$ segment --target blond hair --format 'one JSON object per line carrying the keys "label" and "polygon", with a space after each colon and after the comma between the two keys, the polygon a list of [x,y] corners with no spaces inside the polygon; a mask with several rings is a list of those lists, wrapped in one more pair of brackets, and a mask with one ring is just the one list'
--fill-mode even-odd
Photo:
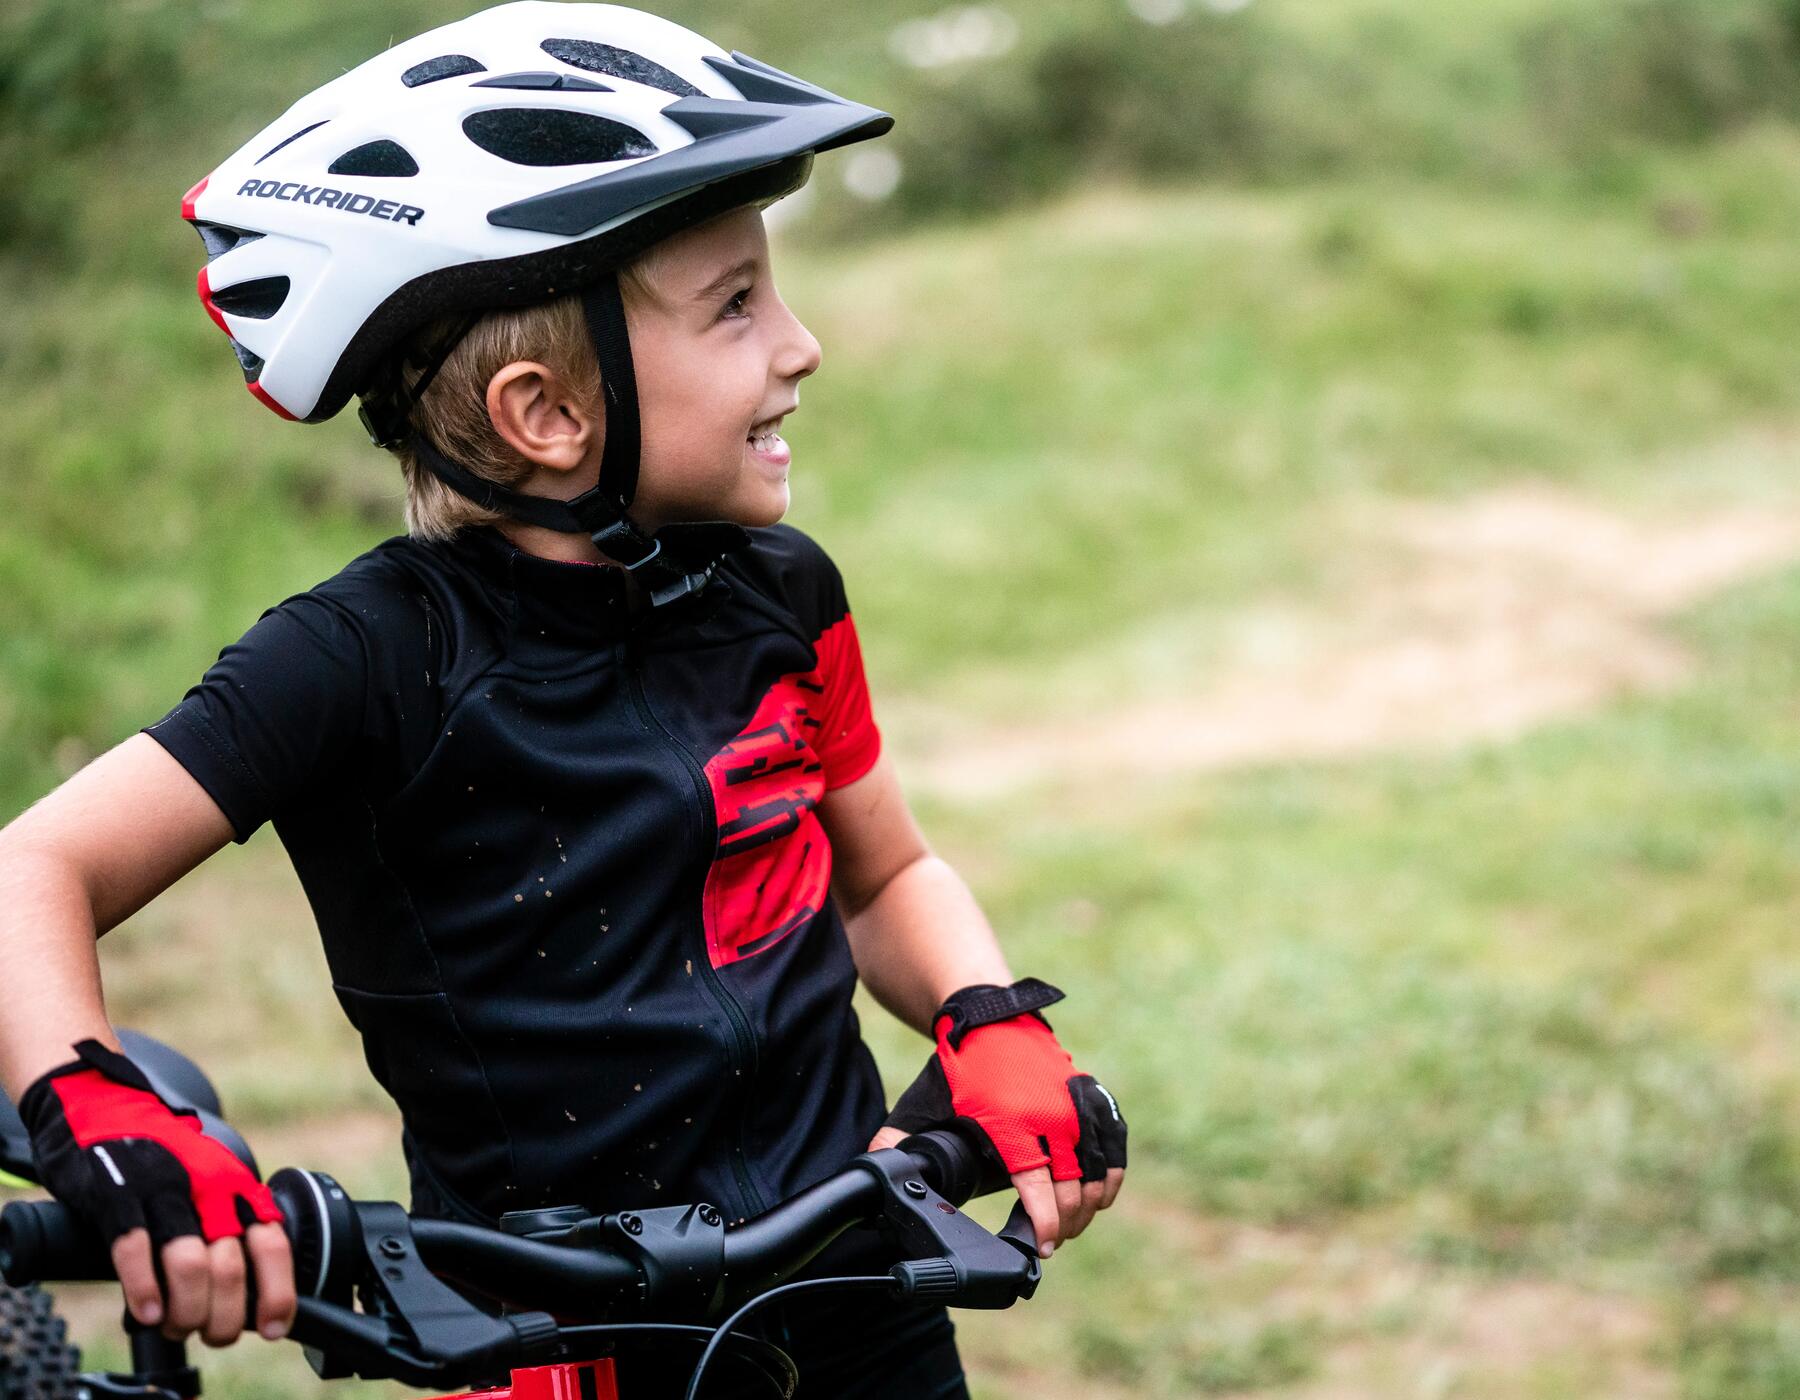
{"label": "blond hair", "polygon": [[[476,476],[517,491],[538,468],[512,448],[496,431],[485,404],[489,381],[504,366],[519,361],[539,362],[563,377],[582,399],[598,406],[601,382],[580,296],[577,292],[518,309],[491,310],[474,323],[452,351],[412,412],[412,424],[447,457]],[[408,534],[426,540],[446,540],[467,527],[497,523],[505,518],[452,490],[420,463],[409,444],[395,447],[406,485],[405,520]],[[658,250],[654,248],[618,273],[626,304],[659,299],[652,281]],[[464,318],[452,315],[426,328],[420,343],[439,344]],[[419,370],[406,370],[408,388],[417,380]]]}

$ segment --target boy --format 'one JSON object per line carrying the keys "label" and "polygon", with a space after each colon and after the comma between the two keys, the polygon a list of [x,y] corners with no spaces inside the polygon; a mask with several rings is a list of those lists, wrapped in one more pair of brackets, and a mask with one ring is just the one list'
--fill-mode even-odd
{"label": "boy", "polygon": [[[610,6],[516,3],[400,44],[307,97],[194,189],[183,204],[210,254],[199,295],[234,346],[252,393],[284,417],[318,422],[359,392],[372,437],[402,458],[409,530],[263,616],[169,715],[103,757],[0,834],[0,951],[16,993],[0,1036],[0,1077],[20,1099],[46,1185],[105,1229],[134,1316],[223,1345],[244,1325],[247,1256],[263,1334],[280,1335],[293,1309],[292,1269],[272,1199],[241,1165],[163,1106],[119,1054],[101,1002],[93,940],[224,844],[272,819],[313,903],[340,1000],[403,1115],[416,1210],[490,1221],[505,1211],[575,1202],[609,1210],[709,1198],[736,1218],[759,1212],[863,1151],[960,1114],[981,1124],[1016,1183],[1047,1255],[1118,1193],[1125,1126],[1106,1091],[1076,1071],[1037,1012],[1061,994],[1011,975],[967,887],[925,847],[879,746],[842,582],[819,548],[785,527],[790,452],[778,431],[821,352],[774,290],[759,209],[805,181],[813,152],[881,134],[890,120],[641,13]],[[774,1325],[819,1394],[964,1395],[948,1318],[844,1302],[783,1314]],[[859,974],[883,1006],[938,1041],[925,1072],[889,1117],[849,1000]]]}

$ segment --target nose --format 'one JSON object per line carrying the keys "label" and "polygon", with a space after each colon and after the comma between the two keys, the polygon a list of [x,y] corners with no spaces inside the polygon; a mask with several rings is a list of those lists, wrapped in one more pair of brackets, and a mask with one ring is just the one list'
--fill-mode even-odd
{"label": "nose", "polygon": [[818,341],[783,301],[780,308],[788,321],[775,360],[775,371],[784,379],[798,380],[814,374],[820,366],[823,352]]}

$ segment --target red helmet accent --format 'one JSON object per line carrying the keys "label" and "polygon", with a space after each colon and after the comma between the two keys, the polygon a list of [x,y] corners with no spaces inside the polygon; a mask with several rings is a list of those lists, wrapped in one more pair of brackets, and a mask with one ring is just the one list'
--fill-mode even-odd
{"label": "red helmet accent", "polygon": [[181,215],[184,220],[193,220],[195,216],[195,201],[205,189],[210,178],[210,173],[190,188],[183,198],[181,208]]}
{"label": "red helmet accent", "polygon": [[212,301],[208,272],[209,268],[202,266],[197,275],[197,290],[201,303],[218,328],[229,336],[231,332],[225,322],[221,313]]}
{"label": "red helmet accent", "polygon": [[247,381],[246,386],[250,393],[266,406],[283,418],[289,421],[297,421],[296,416],[285,408],[278,402],[256,381]]}

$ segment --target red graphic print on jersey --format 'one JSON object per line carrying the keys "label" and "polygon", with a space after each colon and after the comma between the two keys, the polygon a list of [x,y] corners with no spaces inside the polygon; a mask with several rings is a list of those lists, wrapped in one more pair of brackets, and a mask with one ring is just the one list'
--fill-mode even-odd
{"label": "red graphic print on jersey", "polygon": [[805,925],[822,909],[830,884],[832,852],[815,810],[826,791],[863,777],[879,754],[879,735],[872,720],[859,647],[852,622],[847,615],[820,636],[814,670],[782,676],[763,697],[749,723],[704,766],[715,804],[719,842],[705,888],[703,908],[709,955],[714,968],[764,951]]}

